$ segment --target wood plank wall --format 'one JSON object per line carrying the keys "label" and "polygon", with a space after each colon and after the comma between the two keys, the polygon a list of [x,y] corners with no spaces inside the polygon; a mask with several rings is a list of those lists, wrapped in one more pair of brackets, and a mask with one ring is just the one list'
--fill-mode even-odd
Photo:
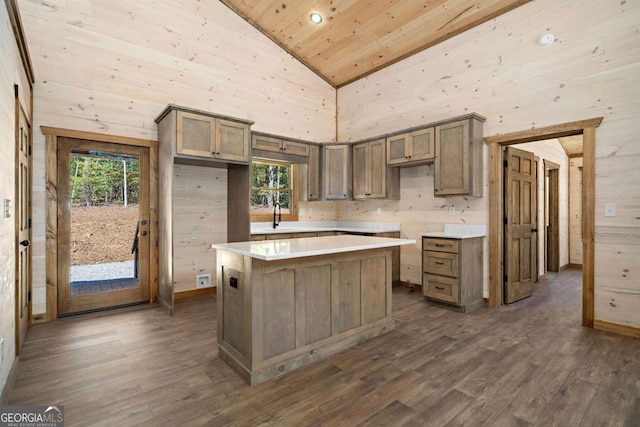
{"label": "wood plank wall", "polygon": [[256,121],[252,129],[314,141],[332,141],[335,137],[335,90],[218,1],[187,0],[178,3],[171,0],[148,2],[83,0],[70,2],[59,0],[36,2],[19,0],[21,12],[37,79],[34,88],[34,253],[33,265],[34,291],[34,314],[45,313],[44,188],[44,138],[38,129],[42,125],[142,138],[155,139],[157,130],[154,119],[169,102],[221,114]]}
{"label": "wood plank wall", "polygon": [[582,265],[582,208],[581,204],[582,196],[582,170],[583,160],[580,156],[579,158],[571,158],[569,161],[569,263],[572,265]]}
{"label": "wood plank wall", "polygon": [[[23,68],[19,51],[14,36],[5,3],[0,4],[0,40],[2,40],[2,51],[0,65],[0,338],[4,339],[0,368],[0,394],[1,394],[15,360],[15,219],[16,212],[15,175],[15,132],[16,114],[14,85],[18,84],[18,96],[25,112],[30,116],[31,91],[28,79]],[[4,200],[10,201],[10,218],[4,218]]]}
{"label": "wood plank wall", "polygon": [[[640,328],[640,269],[634,267],[640,257],[640,185],[638,130],[637,119],[640,114],[640,45],[637,40],[640,29],[640,2],[559,0],[538,0],[529,3],[432,48],[338,90],[338,140],[357,140],[474,111],[486,116],[483,133],[488,136],[601,116],[605,118],[596,132],[595,319]],[[428,166],[403,172],[402,199],[399,203],[405,210],[383,209],[383,215],[367,217],[382,221],[411,221],[406,227],[403,222],[403,235],[415,239],[418,231],[441,226],[451,218],[437,214],[437,206],[415,208],[433,189],[427,175]],[[485,190],[485,197],[479,200],[453,198],[441,204],[457,204],[456,222],[487,224],[488,218],[488,198]],[[549,31],[557,38],[553,45],[545,49],[537,47],[537,40]],[[618,216],[604,218],[603,205],[609,202],[616,203]],[[410,174],[420,174],[424,177],[410,184],[406,178]],[[340,204],[340,217],[344,215],[353,204]],[[357,205],[368,212],[375,202]],[[402,278],[411,277],[403,264]]]}
{"label": "wood plank wall", "polygon": [[211,283],[216,286],[216,263],[215,250],[209,248],[212,243],[225,243],[227,235],[227,169],[174,164],[173,207],[174,228],[173,239],[174,256],[173,261],[174,293],[196,289],[195,282],[197,274],[211,274]]}

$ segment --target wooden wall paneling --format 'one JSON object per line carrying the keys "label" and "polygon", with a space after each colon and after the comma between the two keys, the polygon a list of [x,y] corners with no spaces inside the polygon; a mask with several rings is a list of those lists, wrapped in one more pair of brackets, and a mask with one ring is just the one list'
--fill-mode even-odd
{"label": "wooden wall paneling", "polygon": [[188,165],[176,164],[173,166],[172,195],[173,212],[172,235],[173,246],[172,253],[174,293],[192,290],[196,288],[196,276],[200,274],[211,274],[212,286],[216,286],[215,275],[215,250],[209,248],[212,243],[227,243],[227,216],[228,182],[227,169]]}

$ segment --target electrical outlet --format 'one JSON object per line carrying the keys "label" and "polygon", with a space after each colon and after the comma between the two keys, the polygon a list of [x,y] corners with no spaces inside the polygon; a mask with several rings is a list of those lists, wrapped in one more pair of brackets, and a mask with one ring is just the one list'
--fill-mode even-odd
{"label": "electrical outlet", "polygon": [[604,216],[607,217],[615,217],[616,215],[616,204],[614,203],[605,203],[604,206]]}
{"label": "electrical outlet", "polygon": [[310,208],[308,209],[309,213],[309,217],[313,216],[313,208]]}
{"label": "electrical outlet", "polygon": [[195,240],[197,239],[197,235],[196,231],[191,231],[190,238],[191,240]]}
{"label": "electrical outlet", "polygon": [[448,210],[448,215],[451,216],[455,216],[455,206],[453,205],[451,205]]}
{"label": "electrical outlet", "polygon": [[211,287],[211,274],[202,274],[196,276],[196,288],[201,289],[199,288],[204,288]]}
{"label": "electrical outlet", "polygon": [[299,211],[299,216],[304,217],[306,214],[306,210],[303,208],[302,207]]}
{"label": "electrical outlet", "polygon": [[8,199],[4,199],[4,218],[10,218],[11,216],[11,201]]}

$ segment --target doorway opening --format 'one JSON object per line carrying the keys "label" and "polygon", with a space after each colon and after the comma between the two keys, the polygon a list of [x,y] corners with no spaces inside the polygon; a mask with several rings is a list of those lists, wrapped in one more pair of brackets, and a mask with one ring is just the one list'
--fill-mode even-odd
{"label": "doorway opening", "polygon": [[578,135],[582,135],[583,143],[582,229],[582,262],[583,266],[582,283],[582,325],[590,327],[594,327],[594,245],[595,219],[595,155],[596,129],[602,121],[602,117],[567,123],[485,138],[485,141],[489,146],[489,305],[496,307],[502,305],[504,300],[503,291],[504,266],[502,261],[504,253],[504,217],[503,194],[504,188],[502,147],[527,142]]}
{"label": "doorway opening", "polygon": [[139,221],[140,160],[138,156],[95,151],[72,150],[70,157],[70,221],[70,278],[71,296],[76,295],[103,292],[140,286],[139,269],[139,261],[140,250],[138,236],[140,226]]}
{"label": "doorway opening", "polygon": [[134,304],[157,301],[157,141],[46,127],[41,127],[46,139],[46,207],[47,247],[46,268],[47,283],[46,292],[46,320],[53,320],[62,316]]}

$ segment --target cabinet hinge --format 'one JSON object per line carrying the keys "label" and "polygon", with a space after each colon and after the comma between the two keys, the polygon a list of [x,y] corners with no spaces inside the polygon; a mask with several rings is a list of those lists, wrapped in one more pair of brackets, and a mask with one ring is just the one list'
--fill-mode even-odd
{"label": "cabinet hinge", "polygon": [[32,225],[32,220],[30,217],[28,220],[28,224],[27,224],[29,229],[31,229]]}

